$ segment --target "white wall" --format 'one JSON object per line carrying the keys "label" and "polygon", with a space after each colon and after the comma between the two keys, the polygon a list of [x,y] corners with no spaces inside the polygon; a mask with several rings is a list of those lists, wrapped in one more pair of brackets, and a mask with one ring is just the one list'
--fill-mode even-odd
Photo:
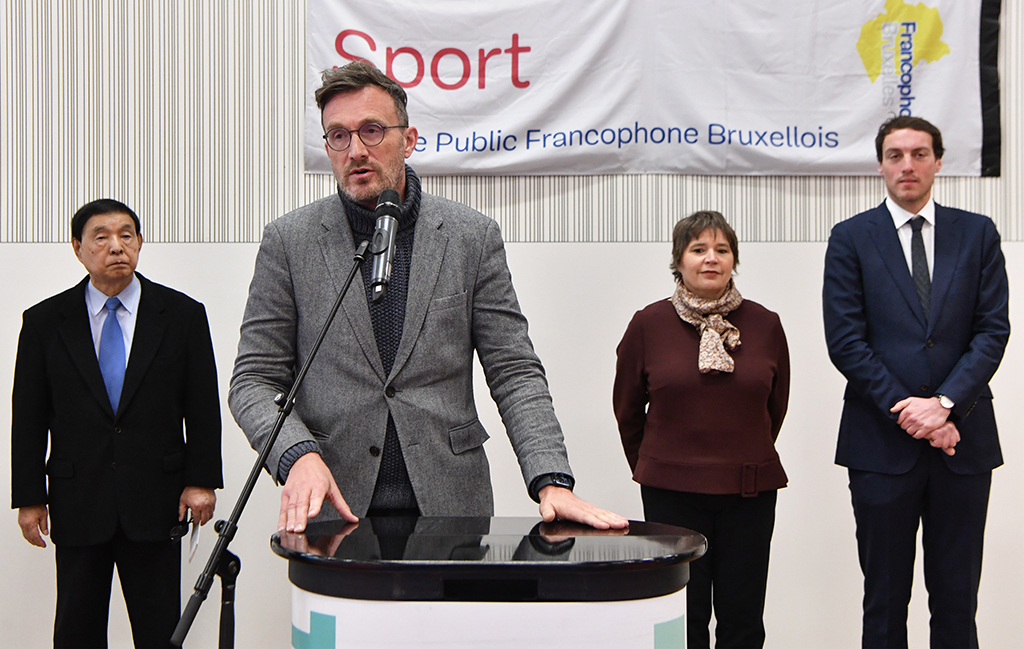
{"label": "white wall", "polygon": [[[816,243],[764,244],[742,243],[738,285],[744,295],[780,313],[789,338],[793,369],[792,398],[778,447],[791,482],[780,494],[766,613],[769,648],[858,647],[861,586],[845,470],[832,464],[843,382],[826,357],[821,321],[820,283],[825,245]],[[639,493],[621,453],[610,403],[615,347],[633,311],[670,294],[669,244],[508,244],[509,263],[536,347],[547,368],[557,412],[564,427],[580,495],[635,519],[643,519]],[[1017,545],[1024,515],[1013,485],[1024,481],[1024,446],[1019,423],[1024,417],[1024,401],[1018,397],[1024,381],[1024,343],[1012,336],[1003,365],[993,381],[1006,465],[994,472],[978,624],[981,642],[988,648],[1024,647],[1024,622],[1019,609],[1024,597],[1024,565]],[[252,244],[145,244],[138,269],[152,279],[181,289],[207,304],[224,400],[256,247]],[[269,537],[275,530],[279,492],[264,474],[256,488],[231,549],[243,559],[236,604],[238,647],[282,647],[290,645],[290,597],[285,562],[269,550]],[[33,548],[21,539],[13,510],[0,525],[0,623],[6,647],[46,647],[50,641],[54,595],[53,550]],[[0,302],[7,306],[0,318],[0,375],[12,376],[21,309],[76,282],[84,274],[67,244],[0,245]],[[486,445],[492,463],[497,515],[535,515],[535,505],[528,499],[516,464],[484,385],[478,376],[478,404],[493,439]],[[224,407],[224,450],[226,489],[219,493],[217,517],[226,518],[255,457]],[[188,639],[191,646],[214,646],[217,636],[219,582],[202,608]],[[911,607],[911,647],[927,647],[927,610],[923,583],[917,583]],[[189,597],[215,539],[207,527],[195,562],[183,571],[183,602]],[[115,594],[110,623],[111,648],[130,647],[130,633],[120,597]],[[1024,244],[1004,243],[1012,287],[1024,283]],[[1024,303],[1013,299],[1011,320],[1024,323]],[[9,430],[9,409],[0,407],[0,429]],[[0,484],[9,484],[9,464],[0,463]]]}

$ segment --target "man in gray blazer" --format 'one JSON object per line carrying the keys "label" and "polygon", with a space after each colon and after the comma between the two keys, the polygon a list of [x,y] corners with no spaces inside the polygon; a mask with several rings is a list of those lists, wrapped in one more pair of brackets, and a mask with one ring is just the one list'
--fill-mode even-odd
{"label": "man in gray blazer", "polygon": [[627,520],[576,498],[561,429],[555,417],[542,365],[533,350],[511,280],[497,223],[464,205],[421,192],[419,177],[404,162],[417,144],[418,132],[408,124],[405,90],[370,64],[359,61],[326,71],[316,97],[321,112],[327,151],[339,188],[338,194],[301,207],[267,225],[255,265],[229,395],[229,407],[254,448],[261,448],[277,417],[274,395],[288,391],[340,291],[358,243],[371,238],[375,224],[374,208],[381,191],[395,188],[402,200],[391,279],[383,301],[371,302],[371,264],[362,265],[364,293],[354,289],[347,296],[296,398],[296,405],[270,455],[266,469],[283,484],[279,529],[302,533],[308,518],[317,516],[326,498],[345,520],[390,513],[448,516],[489,515],[494,511],[489,469],[483,446],[488,437],[475,410],[472,381],[473,351],[477,353],[530,492],[545,520],[571,519],[602,528],[626,528]]}

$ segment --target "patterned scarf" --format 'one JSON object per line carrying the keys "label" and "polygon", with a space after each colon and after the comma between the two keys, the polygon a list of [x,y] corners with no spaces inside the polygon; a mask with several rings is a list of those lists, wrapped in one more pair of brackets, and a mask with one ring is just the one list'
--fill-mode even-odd
{"label": "patterned scarf", "polygon": [[720,371],[730,373],[734,372],[734,361],[725,349],[734,350],[740,346],[740,331],[723,317],[741,305],[743,298],[730,279],[730,284],[724,295],[716,300],[708,300],[697,296],[686,289],[681,281],[677,282],[677,288],[670,300],[681,320],[694,326],[701,337],[698,361],[698,370],[703,374]]}

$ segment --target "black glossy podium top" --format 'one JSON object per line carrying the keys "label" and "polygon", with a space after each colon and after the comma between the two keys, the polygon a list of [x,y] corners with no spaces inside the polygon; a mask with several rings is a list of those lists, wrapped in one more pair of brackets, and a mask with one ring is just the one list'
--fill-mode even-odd
{"label": "black glossy podium top", "polygon": [[445,518],[388,516],[365,518],[355,525],[339,521],[310,524],[305,534],[280,533],[271,537],[272,550],[289,560],[289,578],[298,588],[323,595],[356,599],[434,601],[606,601],[640,599],[670,594],[683,588],[688,580],[688,562],[703,555],[707,547],[705,538],[696,532],[668,525],[631,521],[628,530],[597,530],[584,525],[563,522],[545,523],[536,518],[482,517]]}

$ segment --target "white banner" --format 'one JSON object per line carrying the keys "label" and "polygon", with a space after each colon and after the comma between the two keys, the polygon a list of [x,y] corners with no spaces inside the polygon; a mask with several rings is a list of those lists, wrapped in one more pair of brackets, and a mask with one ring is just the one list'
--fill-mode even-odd
{"label": "white banner", "polygon": [[881,122],[896,113],[925,117],[942,129],[946,151],[942,168],[946,175],[981,175],[983,122],[979,68],[979,24],[982,0],[815,0],[706,2],[670,0],[434,0],[307,0],[306,50],[305,167],[308,172],[330,172],[318,110],[312,97],[323,70],[363,57],[407,88],[410,120],[421,136],[411,164],[424,175],[540,175],[653,173],[732,175],[872,175],[878,172],[873,139]]}

